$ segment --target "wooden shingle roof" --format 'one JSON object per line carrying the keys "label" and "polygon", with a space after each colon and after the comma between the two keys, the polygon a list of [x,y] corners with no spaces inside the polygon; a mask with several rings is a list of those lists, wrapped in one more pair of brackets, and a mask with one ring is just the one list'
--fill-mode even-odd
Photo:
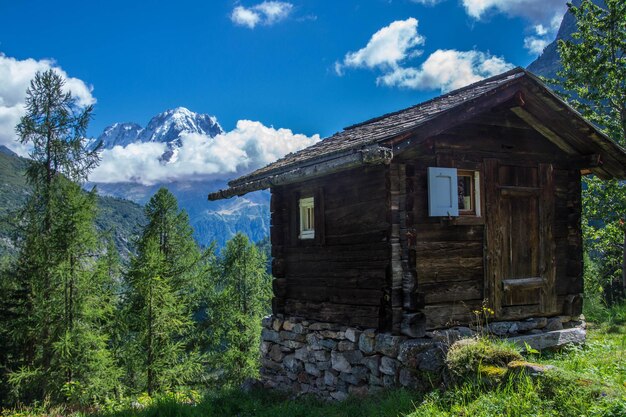
{"label": "wooden shingle roof", "polygon": [[442,131],[444,126],[462,122],[479,113],[514,100],[521,87],[541,97],[544,104],[550,102],[547,108],[562,107],[565,111],[557,116],[569,123],[569,119],[575,120],[580,131],[572,132],[569,137],[574,146],[564,142],[567,150],[584,156],[600,148],[609,155],[612,168],[603,176],[623,178],[626,174],[626,152],[559,98],[537,78],[522,68],[516,68],[498,75],[472,84],[411,107],[353,125],[313,145],[294,153],[289,154],[273,163],[229,182],[229,189],[209,195],[209,199],[217,199],[240,195],[253,190],[266,188],[283,183],[286,175],[302,180],[312,175],[320,175],[319,164],[331,161],[336,170],[365,163],[387,163],[392,159],[391,151],[398,152],[397,143],[408,137],[411,132],[421,132],[422,136],[433,135]]}
{"label": "wooden shingle roof", "polygon": [[297,165],[315,161],[336,154],[370,145],[401,134],[414,129],[423,123],[467,101],[478,97],[523,75],[524,71],[512,70],[496,77],[478,82],[414,106],[350,126],[339,132],[313,145],[294,153],[289,154],[275,162],[230,182],[229,186],[236,186],[267,175],[271,175]]}

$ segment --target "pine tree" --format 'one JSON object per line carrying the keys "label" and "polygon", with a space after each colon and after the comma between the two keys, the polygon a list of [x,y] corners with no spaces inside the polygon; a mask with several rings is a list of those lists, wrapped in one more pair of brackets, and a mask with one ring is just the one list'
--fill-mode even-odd
{"label": "pine tree", "polygon": [[[586,117],[600,126],[616,143],[626,147],[626,3],[622,0],[605,0],[602,8],[589,0],[583,0],[579,7],[568,5],[570,11],[576,18],[577,30],[568,41],[560,40],[558,48],[563,69],[558,73],[559,80],[551,80],[565,90],[568,101]],[[594,277],[593,287],[603,286],[607,302],[613,302],[626,293],[626,185],[616,180],[603,181],[595,177],[586,177],[583,189],[583,228],[587,252],[599,265],[600,277]]]}
{"label": "pine tree", "polygon": [[[98,162],[98,154],[85,148],[83,140],[92,108],[81,109],[70,93],[64,91],[64,81],[60,75],[51,70],[36,75],[27,91],[26,104],[27,113],[16,128],[21,142],[32,146],[31,159],[26,178],[34,191],[24,211],[24,239],[15,267],[11,274],[17,287],[14,292],[16,317],[11,324],[10,335],[13,345],[20,347],[21,354],[11,360],[9,378],[15,398],[29,401],[50,398],[54,400],[88,401],[107,394],[115,386],[118,376],[108,348],[108,335],[98,326],[103,318],[102,312],[94,306],[93,300],[100,296],[102,282],[96,285],[93,277],[97,243],[94,221],[96,208],[95,193],[85,193],[79,184]],[[104,384],[95,383],[96,376],[99,381],[108,381]]]}
{"label": "pine tree", "polygon": [[215,340],[218,344],[213,355],[213,367],[224,374],[220,382],[241,383],[245,378],[257,376],[259,367],[259,349],[262,317],[270,312],[271,280],[266,271],[266,258],[260,251],[245,235],[239,233],[226,243],[220,262],[220,271],[214,284],[215,292],[212,298],[210,312]]}
{"label": "pine tree", "polygon": [[128,382],[138,390],[146,390],[148,394],[186,384],[195,380],[202,371],[201,358],[197,350],[190,347],[195,325],[193,315],[197,306],[197,292],[202,286],[201,253],[192,236],[192,232],[186,213],[179,210],[175,197],[162,187],[152,198],[145,208],[148,222],[138,243],[137,256],[133,259],[128,276],[128,295],[126,315],[131,337],[127,347],[129,355],[127,359],[129,373]]}

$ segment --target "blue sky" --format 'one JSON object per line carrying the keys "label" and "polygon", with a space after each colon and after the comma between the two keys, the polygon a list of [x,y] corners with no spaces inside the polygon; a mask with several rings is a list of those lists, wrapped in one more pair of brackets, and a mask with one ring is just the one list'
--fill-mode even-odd
{"label": "blue sky", "polygon": [[[235,128],[238,120],[249,119],[267,126],[287,128],[306,135],[328,136],[345,126],[420,102],[451,88],[511,66],[525,66],[535,59],[540,48],[553,38],[565,8],[565,0],[425,0],[315,1],[311,0],[275,1],[161,1],[141,2],[129,0],[85,1],[0,0],[0,53],[15,64],[27,60],[50,63],[85,84],[96,103],[89,134],[95,136],[113,122],[133,121],[145,125],[150,117],[169,108],[184,106],[196,112],[214,114],[227,132]],[[0,79],[0,105],[9,78]],[[454,73],[451,79],[440,79],[445,72]],[[464,78],[456,72],[469,71]]]}

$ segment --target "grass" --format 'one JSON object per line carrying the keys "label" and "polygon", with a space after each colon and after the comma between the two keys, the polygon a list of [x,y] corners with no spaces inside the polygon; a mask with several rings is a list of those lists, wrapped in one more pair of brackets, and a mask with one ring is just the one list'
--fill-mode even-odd
{"label": "grass", "polygon": [[[531,377],[523,373],[498,373],[497,383],[465,372],[468,368],[479,369],[478,374],[488,372],[490,367],[502,368],[502,362],[515,355],[506,344],[484,345],[480,342],[477,349],[455,351],[456,360],[465,365],[455,385],[446,391],[436,391],[424,394],[403,390],[391,390],[365,399],[351,398],[342,403],[329,403],[306,397],[292,399],[280,394],[262,391],[242,392],[235,389],[211,392],[195,402],[171,395],[152,398],[127,399],[124,403],[113,403],[97,411],[74,412],[74,416],[115,417],[146,417],[169,416],[191,417],[232,416],[292,416],[389,416],[397,417],[507,416],[568,417],[573,416],[626,417],[626,323],[617,319],[608,325],[594,326],[588,333],[588,344],[583,347],[571,347],[557,353],[546,353],[528,356],[527,360],[558,367],[558,371],[549,371],[539,377]],[[4,417],[63,416],[73,414],[61,408],[51,409],[41,407],[0,413]],[[495,352],[495,361],[490,360],[489,350]]]}

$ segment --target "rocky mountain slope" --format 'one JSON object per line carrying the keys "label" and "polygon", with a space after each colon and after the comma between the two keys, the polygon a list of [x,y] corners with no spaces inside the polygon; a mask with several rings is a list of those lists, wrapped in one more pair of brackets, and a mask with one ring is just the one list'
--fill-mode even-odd
{"label": "rocky mountain slope", "polygon": [[[561,68],[558,51],[558,40],[568,40],[572,39],[572,34],[577,32],[576,21],[572,13],[566,12],[564,16],[555,39],[555,40],[546,47],[541,55],[526,68],[535,74],[549,78],[555,78],[557,73]],[[595,4],[603,6],[603,0],[592,0]],[[581,0],[573,0],[572,3],[576,6],[580,6]]]}
{"label": "rocky mountain slope", "polygon": [[[256,242],[269,235],[269,192],[258,192],[242,197],[215,202],[206,201],[208,193],[226,187],[226,182],[221,180],[206,180],[204,181],[184,181],[147,185],[136,183],[96,183],[99,193],[103,195],[127,199],[140,204],[145,204],[160,187],[166,187],[177,197],[180,207],[186,209],[195,232],[195,238],[202,245],[207,246],[215,241],[220,248],[237,232],[243,232]],[[126,146],[132,143],[158,142],[167,144],[167,149],[160,159],[165,166],[176,159],[178,148],[182,145],[181,136],[192,133],[203,135],[209,140],[224,132],[214,116],[195,113],[181,106],[164,112],[152,118],[144,129],[136,123],[117,123],[106,128],[99,137],[91,142],[93,146],[101,141],[103,149],[111,149],[116,146]]]}

